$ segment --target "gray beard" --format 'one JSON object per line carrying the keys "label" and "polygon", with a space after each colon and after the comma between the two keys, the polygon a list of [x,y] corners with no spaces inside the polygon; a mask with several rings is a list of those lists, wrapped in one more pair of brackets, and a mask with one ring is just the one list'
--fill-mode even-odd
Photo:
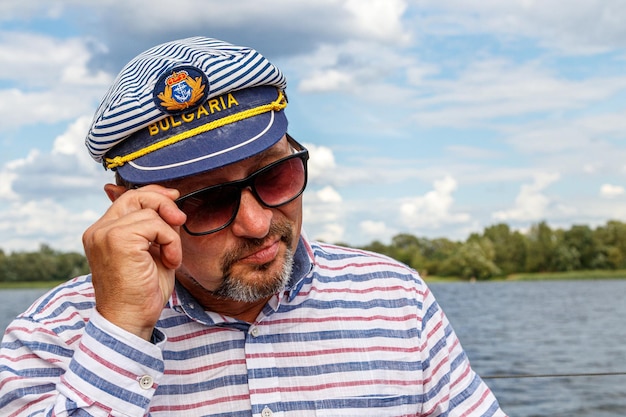
{"label": "gray beard", "polygon": [[[223,280],[219,287],[212,292],[213,295],[220,298],[250,303],[262,300],[284,290],[290,279],[291,274],[294,261],[293,251],[287,247],[282,269],[270,280],[262,285],[255,282],[246,282],[239,278],[228,273],[224,275]],[[268,265],[260,265],[256,271],[262,271],[267,270]]]}
{"label": "gray beard", "polygon": [[[232,267],[242,255],[257,248],[263,247],[265,239],[248,239],[243,241],[221,260],[222,281],[217,289],[211,291],[202,286],[194,277],[187,273],[183,275],[201,292],[209,293],[214,297],[236,301],[250,303],[262,300],[284,290],[290,279],[294,261],[294,251],[289,248],[293,238],[293,231],[287,221],[276,224],[274,222],[270,227],[270,236],[279,236],[280,240],[286,244],[286,249],[281,270],[264,283],[248,282],[240,277],[232,275]],[[267,271],[270,265],[269,263],[256,267],[257,272]]]}

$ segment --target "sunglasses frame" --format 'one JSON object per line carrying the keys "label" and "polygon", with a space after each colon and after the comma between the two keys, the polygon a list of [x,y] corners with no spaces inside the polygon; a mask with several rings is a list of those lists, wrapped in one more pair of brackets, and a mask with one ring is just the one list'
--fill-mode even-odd
{"label": "sunglasses frame", "polygon": [[[248,187],[257,201],[265,207],[272,208],[276,208],[287,204],[293,201],[303,193],[306,187],[308,178],[308,171],[307,162],[309,158],[308,150],[287,133],[287,140],[292,147],[293,153],[283,158],[277,160],[265,166],[254,172],[247,177],[242,179],[224,183],[216,184],[192,192],[175,200],[175,202],[180,209],[182,203],[187,199],[207,191],[211,189],[223,187],[235,187],[239,189],[239,199],[237,199],[232,215],[226,223],[217,228],[202,232],[195,232],[190,230],[185,223],[182,228],[189,234],[193,236],[202,236],[218,232],[230,226],[236,217],[240,208],[241,192]],[[299,192],[292,197],[285,201],[275,205],[269,205],[264,202],[262,198],[258,195],[254,182],[258,176],[263,174],[284,162],[297,158],[302,160],[304,171],[304,181],[302,187]]]}

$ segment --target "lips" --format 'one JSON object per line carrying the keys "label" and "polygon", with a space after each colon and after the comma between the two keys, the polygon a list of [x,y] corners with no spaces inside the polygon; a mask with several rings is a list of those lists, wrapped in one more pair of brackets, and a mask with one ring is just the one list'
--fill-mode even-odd
{"label": "lips", "polygon": [[250,254],[240,258],[240,261],[246,263],[262,264],[266,264],[274,260],[279,252],[280,246],[280,241],[279,239],[264,245],[254,252]]}

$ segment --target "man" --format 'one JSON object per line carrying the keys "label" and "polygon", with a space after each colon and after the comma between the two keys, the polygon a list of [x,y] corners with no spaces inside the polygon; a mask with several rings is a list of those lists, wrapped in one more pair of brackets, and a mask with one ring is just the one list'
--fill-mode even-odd
{"label": "man", "polygon": [[8,327],[0,356],[0,407],[6,416],[54,415],[131,416],[503,416],[496,399],[470,366],[458,340],[431,293],[415,271],[383,256],[309,241],[302,231],[302,193],[306,184],[307,150],[287,133],[285,79],[281,71],[252,49],[200,37],[161,44],[139,55],[122,70],[97,111],[85,143],[94,158],[116,173],[116,183],[104,186],[112,204],[108,211],[84,233],[83,242],[92,273],[50,291]]}

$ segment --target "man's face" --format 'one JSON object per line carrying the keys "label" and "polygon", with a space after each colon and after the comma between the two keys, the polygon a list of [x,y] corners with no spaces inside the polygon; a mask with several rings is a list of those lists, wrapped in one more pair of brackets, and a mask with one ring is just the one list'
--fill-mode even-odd
{"label": "man's face", "polygon": [[[220,231],[202,236],[193,236],[181,230],[181,239],[183,247],[183,264],[177,271],[177,277],[191,292],[199,295],[207,290],[220,297],[240,301],[251,302],[266,298],[282,288],[286,282],[291,268],[291,258],[298,242],[302,221],[302,197],[300,196],[293,201],[277,208],[269,208],[260,203],[249,188],[242,190],[239,209],[232,223]],[[245,178],[259,169],[292,153],[292,148],[284,136],[277,144],[260,154],[235,164],[166,185],[178,189],[182,196],[206,187]]]}

